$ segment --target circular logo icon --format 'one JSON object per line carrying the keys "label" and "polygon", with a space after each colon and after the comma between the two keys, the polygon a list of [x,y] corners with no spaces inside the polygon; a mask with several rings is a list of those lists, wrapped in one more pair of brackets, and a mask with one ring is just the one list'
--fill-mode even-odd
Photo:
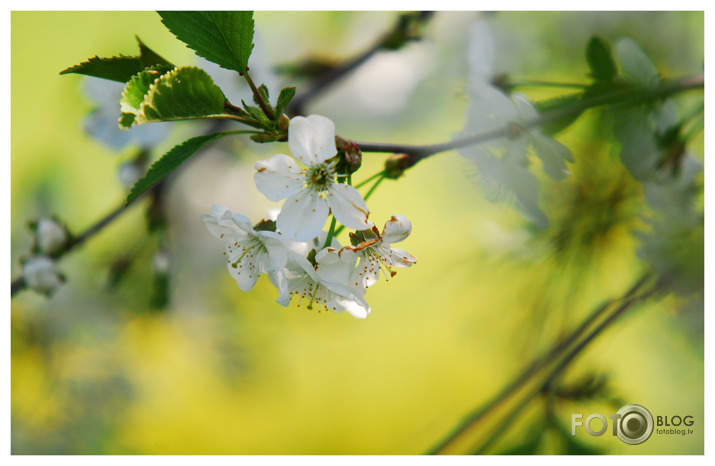
{"label": "circular logo icon", "polygon": [[650,412],[643,406],[636,404],[630,404],[623,407],[616,413],[622,416],[616,421],[618,425],[617,432],[617,437],[625,443],[632,445],[637,445],[646,441],[652,434],[654,427],[654,421]]}

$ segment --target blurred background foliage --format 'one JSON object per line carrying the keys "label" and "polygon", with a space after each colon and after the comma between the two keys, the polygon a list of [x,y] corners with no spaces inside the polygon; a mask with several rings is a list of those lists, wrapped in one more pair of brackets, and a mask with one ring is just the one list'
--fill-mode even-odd
{"label": "blurred background foliage", "polygon": [[[258,194],[252,180],[254,161],[288,149],[284,144],[259,145],[238,137],[205,150],[180,169],[162,195],[166,231],[147,234],[144,206],[135,207],[59,264],[69,281],[49,299],[25,290],[12,301],[12,452],[19,454],[421,454],[442,439],[464,415],[502,389],[529,361],[606,300],[621,296],[639,276],[644,266],[637,252],[646,204],[643,190],[618,160],[618,144],[596,110],[557,137],[576,155],[569,179],[542,185],[540,204],[552,222],[546,230],[534,230],[516,209],[488,202],[477,185],[475,169],[455,152],[437,155],[415,166],[397,181],[384,182],[369,203],[377,225],[399,212],[412,220],[413,233],[404,245],[419,262],[367,294],[374,313],[366,320],[274,304],[276,292],[264,277],[250,294],[241,292],[224,268],[220,243],[210,236],[199,216],[216,202],[255,219],[276,206]],[[703,70],[703,13],[583,12],[506,13],[440,12],[429,22],[425,38],[398,51],[379,53],[350,77],[308,104],[308,110],[334,119],[338,134],[359,141],[419,144],[446,141],[463,128],[466,110],[466,31],[472,20],[488,17],[499,47],[496,67],[516,78],[585,83],[588,68],[583,51],[594,33],[611,41],[628,34],[642,46],[664,77],[679,77]],[[115,152],[83,133],[83,120],[94,105],[85,93],[83,76],[58,76],[59,71],[90,57],[136,53],[135,36],[177,65],[197,63],[194,55],[165,29],[154,12],[12,12],[12,277],[19,275],[19,260],[32,245],[26,223],[43,215],[56,215],[77,233],[122,203],[127,190],[118,182],[117,167],[137,154],[136,145]],[[590,345],[567,372],[562,389],[594,393],[535,400],[488,453],[553,453],[676,454],[703,453],[703,358],[702,251],[687,245],[677,249],[693,272],[695,294],[661,294],[622,319]],[[257,45],[250,68],[267,70],[261,81],[302,86],[300,78],[287,80],[269,70],[311,58],[339,62],[359,54],[396,21],[395,12],[257,12]],[[613,413],[626,403],[640,403],[655,413],[695,416],[693,436],[656,435],[636,448],[608,436],[570,436],[571,413]],[[167,302],[157,306],[152,260],[158,244],[171,257]],[[205,123],[179,122],[153,153],[154,157],[206,127]],[[357,181],[380,170],[385,156],[366,153]],[[536,101],[564,91],[536,87],[523,90]],[[110,287],[110,268],[130,259],[125,275]],[[685,95],[675,101],[689,109],[702,97]],[[702,132],[689,148],[702,161]],[[702,232],[695,231],[695,245],[702,244]]]}

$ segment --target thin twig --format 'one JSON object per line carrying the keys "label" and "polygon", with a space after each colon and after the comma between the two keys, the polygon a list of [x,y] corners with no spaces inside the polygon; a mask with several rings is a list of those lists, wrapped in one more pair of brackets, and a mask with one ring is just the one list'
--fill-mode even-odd
{"label": "thin twig", "polygon": [[611,325],[620,317],[638,300],[645,300],[657,291],[657,287],[654,287],[639,296],[633,296],[622,304],[586,336],[579,344],[572,348],[555,368],[549,373],[544,382],[540,385],[528,395],[515,407],[505,417],[498,428],[492,434],[475,452],[475,454],[482,454],[497,440],[503,435],[511,424],[517,419],[519,414],[532,400],[538,396],[546,394],[550,391],[554,382],[569,366],[578,355],[600,334]]}
{"label": "thin twig", "polygon": [[[392,35],[400,26],[399,20],[392,29],[380,36],[376,42],[362,53],[340,66],[335,67],[320,76],[312,82],[308,90],[294,97],[290,103],[286,112],[289,116],[299,115],[303,114],[307,102],[313,99],[318,95],[324,92],[345,77],[356,70],[377,52],[385,48],[386,39]],[[433,12],[420,12],[420,21],[424,22],[428,20],[432,17]]]}
{"label": "thin twig", "polygon": [[[648,89],[634,95],[633,88],[622,89],[585,100],[563,108],[544,113],[537,117],[520,125],[521,130],[532,129],[561,119],[579,114],[591,108],[614,103],[625,105],[632,105],[665,97],[678,92],[700,88],[704,87],[704,75],[700,74],[665,83],[656,89]],[[423,159],[435,154],[451,150],[476,145],[491,140],[506,137],[514,132],[514,123],[510,123],[500,128],[438,144],[420,145],[385,143],[355,142],[363,153],[367,152],[390,153],[403,153],[409,156],[406,166],[411,167]]]}
{"label": "thin twig", "polygon": [[[470,414],[444,439],[438,444],[429,450],[426,454],[440,454],[460,437],[462,433],[470,429],[507,400],[519,389],[580,338],[589,327],[617,302],[629,303],[636,298],[636,294],[649,279],[649,276],[643,276],[619,299],[606,302],[589,315],[581,324],[564,339],[558,342],[545,354],[537,358],[528,366],[511,382],[487,403]],[[614,313],[619,313],[618,309]]]}

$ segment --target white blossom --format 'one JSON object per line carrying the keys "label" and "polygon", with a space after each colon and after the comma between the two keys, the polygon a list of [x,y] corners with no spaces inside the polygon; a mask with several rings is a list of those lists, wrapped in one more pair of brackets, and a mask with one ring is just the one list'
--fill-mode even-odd
{"label": "white blossom", "polygon": [[263,230],[255,230],[247,217],[231,212],[227,207],[214,205],[211,213],[201,215],[212,235],[226,242],[226,257],[228,271],[243,291],[249,291],[254,287],[261,273],[268,273],[272,283],[281,291],[285,289],[285,278],[282,271],[286,264],[288,251],[280,235],[276,232]]}
{"label": "white blossom", "polygon": [[22,274],[25,285],[29,288],[41,293],[48,295],[52,295],[64,281],[62,275],[57,271],[55,262],[47,256],[34,256],[25,260],[22,265]]}
{"label": "white blossom", "polygon": [[358,282],[352,283],[357,256],[353,251],[336,249],[331,247],[320,250],[315,256],[315,265],[311,264],[305,257],[292,253],[288,265],[288,272],[290,276],[287,281],[288,295],[285,299],[277,301],[286,307],[294,296],[298,296],[298,306],[302,304],[304,300],[308,302],[307,308],[312,309],[315,304],[333,312],[340,313],[344,311],[357,318],[365,318],[370,314],[371,310],[364,298],[365,289]]}
{"label": "white blossom", "polygon": [[405,216],[394,214],[384,227],[381,235],[376,228],[359,232],[355,236],[357,244],[344,248],[355,252],[360,257],[360,262],[355,272],[357,280],[361,281],[364,287],[369,287],[378,281],[381,271],[387,279],[393,277],[397,272],[391,269],[395,267],[401,268],[409,267],[417,261],[415,257],[401,249],[392,248],[390,244],[402,241],[408,237],[411,232],[411,224]]}
{"label": "white blossom", "polygon": [[50,255],[59,251],[66,243],[67,237],[65,229],[54,220],[46,217],[42,217],[37,222],[35,235],[37,247],[44,254]]}
{"label": "white blossom", "polygon": [[306,241],[315,238],[323,228],[330,211],[339,222],[349,228],[360,230],[370,228],[373,224],[368,220],[369,210],[361,195],[354,187],[338,182],[334,163],[327,162],[337,154],[335,139],[335,128],[332,121],[320,115],[312,115],[308,117],[295,117],[289,121],[288,140],[293,158],[279,153],[268,160],[256,162],[254,180],[257,187],[268,199],[275,201],[286,199],[277,220],[277,227],[285,237],[301,241]]}
{"label": "white blossom", "polygon": [[468,50],[470,67],[469,94],[471,103],[463,136],[484,133],[509,128],[509,134],[505,137],[493,139],[474,146],[467,147],[460,150],[463,155],[474,162],[487,192],[494,200],[513,196],[522,212],[538,226],[546,227],[548,220],[538,206],[538,180],[528,169],[529,147],[540,158],[545,172],[554,179],[563,179],[568,173],[565,161],[574,162],[569,150],[556,140],[543,134],[538,127],[529,126],[539,118],[537,110],[526,95],[516,93],[509,95],[491,83],[494,72],[495,50],[492,34],[486,22],[478,21],[471,26]]}

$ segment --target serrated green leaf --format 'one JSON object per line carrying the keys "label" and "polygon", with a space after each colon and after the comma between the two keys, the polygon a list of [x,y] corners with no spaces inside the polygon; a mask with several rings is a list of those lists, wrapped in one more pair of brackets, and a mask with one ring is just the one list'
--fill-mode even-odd
{"label": "serrated green leaf", "polygon": [[120,101],[120,109],[123,114],[130,114],[137,115],[140,111],[141,105],[150,89],[152,84],[160,78],[164,74],[172,70],[169,68],[151,68],[140,72],[132,77],[127,83],[123,91]]}
{"label": "serrated green leaf", "polygon": [[256,107],[248,105],[245,101],[242,100],[242,105],[243,103],[244,108],[251,118],[259,122],[263,127],[267,127],[272,125],[276,123],[267,118],[264,112],[260,109]]}
{"label": "serrated green leaf", "polygon": [[130,113],[122,113],[120,116],[118,123],[121,128],[130,128],[132,125],[134,121],[135,117],[135,115]]}
{"label": "serrated green leaf", "polygon": [[80,74],[125,83],[146,68],[154,66],[162,66],[172,68],[175,66],[154,52],[148,47],[137,37],[140,51],[140,56],[120,56],[108,58],[93,57],[84,62],[61,71],[59,75],[70,74]]}
{"label": "serrated green leaf", "polygon": [[229,135],[243,133],[246,131],[230,131],[198,136],[187,140],[176,146],[166,153],[151,166],[146,175],[142,178],[134,185],[129,194],[126,201],[127,205],[148,189],[173,171],[182,163],[195,153],[207,145],[219,139]]}
{"label": "serrated green leaf", "polygon": [[122,56],[107,58],[102,58],[95,56],[77,65],[68,68],[60,72],[60,75],[69,74],[80,74],[120,82],[127,82],[134,75],[138,73],[144,68],[141,63],[141,60],[137,57]]}
{"label": "serrated green leaf", "polygon": [[[224,106],[225,98],[223,92],[213,82],[209,75],[199,68],[193,67],[180,67],[166,73],[155,79],[146,87],[152,76],[150,70],[141,73],[133,79],[125,88],[121,102],[122,112],[134,114],[133,125],[151,122],[218,117],[224,115]],[[141,101],[136,105],[141,94]]]}
{"label": "serrated green leaf", "polygon": [[279,117],[284,113],[290,102],[295,95],[296,91],[296,87],[286,87],[281,90],[277,100],[276,109],[276,115]]}
{"label": "serrated green leaf", "polygon": [[200,56],[225,68],[244,73],[248,70],[248,60],[253,48],[254,21],[252,11],[212,11],[208,12],[194,11],[165,11],[159,13],[165,26],[180,40],[184,42]]}
{"label": "serrated green leaf", "polygon": [[586,52],[586,57],[591,73],[596,81],[611,82],[617,73],[617,69],[610,45],[604,40],[594,35],[589,41]]}

